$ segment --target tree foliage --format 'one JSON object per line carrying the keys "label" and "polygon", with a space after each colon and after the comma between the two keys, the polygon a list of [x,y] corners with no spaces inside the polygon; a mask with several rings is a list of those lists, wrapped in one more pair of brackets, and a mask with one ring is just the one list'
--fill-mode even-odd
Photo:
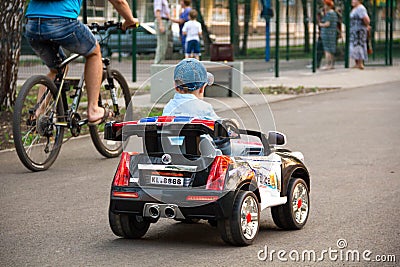
{"label": "tree foliage", "polygon": [[3,110],[12,106],[14,103],[16,96],[16,92],[18,68],[19,59],[21,47],[22,20],[23,18],[25,0],[4,0],[0,2],[0,35],[1,39],[0,44],[0,109]]}

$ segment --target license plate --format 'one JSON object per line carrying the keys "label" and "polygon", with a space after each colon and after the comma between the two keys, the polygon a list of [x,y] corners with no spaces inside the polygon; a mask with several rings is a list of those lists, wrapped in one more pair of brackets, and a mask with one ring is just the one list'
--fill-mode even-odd
{"label": "license plate", "polygon": [[161,176],[151,175],[150,178],[150,182],[151,184],[164,185],[179,186],[183,186],[184,178],[180,177],[171,177]]}

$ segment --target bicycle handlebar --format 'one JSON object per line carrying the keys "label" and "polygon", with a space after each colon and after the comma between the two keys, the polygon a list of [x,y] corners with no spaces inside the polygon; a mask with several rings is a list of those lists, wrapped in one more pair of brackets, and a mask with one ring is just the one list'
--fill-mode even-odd
{"label": "bicycle handlebar", "polygon": [[[88,24],[89,29],[93,32],[96,32],[109,29],[110,28],[114,28],[122,30],[122,22],[106,21],[108,22],[104,22],[104,24],[93,23],[89,25]],[[138,28],[139,24],[137,24],[131,27],[129,28]]]}

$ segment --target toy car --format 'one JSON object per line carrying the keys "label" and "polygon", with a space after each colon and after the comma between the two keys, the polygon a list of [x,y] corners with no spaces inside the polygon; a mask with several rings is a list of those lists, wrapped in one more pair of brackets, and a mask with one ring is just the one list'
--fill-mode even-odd
{"label": "toy car", "polygon": [[[111,122],[105,125],[105,138],[109,140],[124,140],[125,150],[122,155],[112,185],[109,212],[109,220],[110,226],[115,235],[126,238],[140,238],[146,234],[151,223],[155,223],[162,217],[181,221],[206,220],[213,226],[217,226],[223,240],[229,244],[242,246],[251,244],[257,236],[260,222],[260,212],[265,209],[271,207],[273,220],[278,227],[285,229],[300,229],[307,223],[310,204],[309,194],[310,186],[310,176],[300,152],[292,152],[278,147],[285,144],[285,136],[278,132],[271,132],[267,135],[257,131],[239,129],[236,122],[226,119],[214,121],[182,116],[161,116],[141,119],[137,121]],[[143,152],[139,153],[130,151],[131,137],[142,138]]]}

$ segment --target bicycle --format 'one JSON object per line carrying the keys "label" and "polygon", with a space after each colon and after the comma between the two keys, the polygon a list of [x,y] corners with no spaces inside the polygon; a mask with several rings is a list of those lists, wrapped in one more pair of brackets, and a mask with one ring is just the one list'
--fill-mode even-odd
{"label": "bicycle", "polygon": [[[36,75],[29,78],[23,85],[16,100],[13,121],[13,134],[14,142],[18,156],[25,167],[32,171],[41,171],[46,170],[55,162],[64,141],[64,130],[69,128],[71,137],[79,136],[84,125],[88,124],[88,119],[82,117],[78,110],[85,87],[84,74],[78,79],[67,78],[68,64],[81,56],[77,54],[72,54],[57,66],[57,74],[54,81],[44,75]],[[122,74],[117,70],[110,68],[110,58],[102,58],[103,66],[103,76],[98,103],[99,107],[107,108],[112,106],[113,116],[108,120],[122,121],[131,98],[128,85]],[[122,142],[109,142],[103,138],[104,123],[94,126],[90,125],[89,130],[92,141],[98,152],[108,158],[118,157],[122,151]],[[110,21],[101,25],[94,23],[88,26],[94,33],[113,28],[121,29],[122,24]],[[73,100],[68,103],[68,96]],[[101,43],[105,39],[98,41]],[[72,94],[68,95],[71,90]]]}

